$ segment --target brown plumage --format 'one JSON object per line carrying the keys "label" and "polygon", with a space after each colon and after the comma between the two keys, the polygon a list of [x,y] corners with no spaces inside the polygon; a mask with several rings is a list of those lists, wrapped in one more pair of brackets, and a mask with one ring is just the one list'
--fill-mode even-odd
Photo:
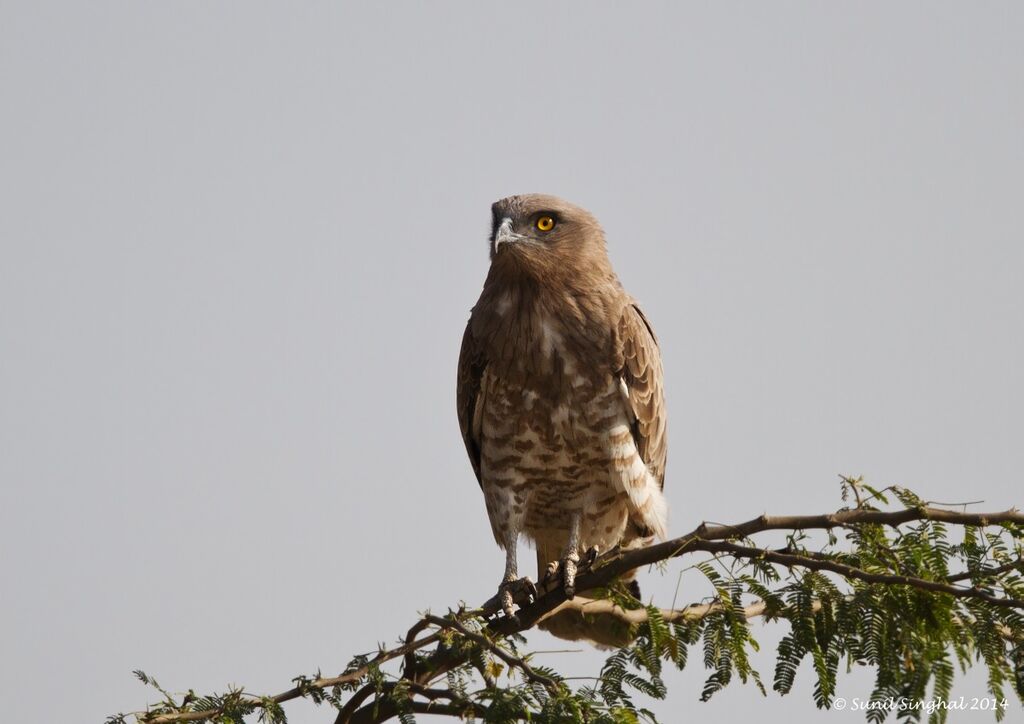
{"label": "brown plumage", "polygon": [[[482,489],[495,540],[506,550],[506,568],[501,589],[506,612],[511,613],[510,585],[517,580],[516,542],[523,533],[537,545],[539,573],[560,571],[568,595],[574,595],[576,565],[584,551],[648,544],[654,536],[664,536],[667,511],[662,491],[666,457],[666,423],[660,354],[653,330],[636,303],[622,288],[608,260],[603,232],[591,214],[554,196],[526,195],[502,199],[492,206],[491,267],[465,331],[459,363],[457,398],[459,422],[470,460]],[[547,627],[557,635],[612,645],[624,642],[622,627],[610,620],[598,621],[562,615],[548,620]]]}

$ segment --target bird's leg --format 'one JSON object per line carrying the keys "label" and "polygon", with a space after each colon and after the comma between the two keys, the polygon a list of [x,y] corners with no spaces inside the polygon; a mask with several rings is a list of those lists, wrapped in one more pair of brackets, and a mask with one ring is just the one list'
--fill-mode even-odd
{"label": "bird's leg", "polygon": [[516,619],[513,607],[517,600],[528,601],[531,596],[537,598],[537,588],[528,577],[519,578],[517,560],[517,545],[519,533],[518,529],[512,528],[507,534],[505,540],[506,562],[505,573],[499,586],[498,593],[502,610],[509,618]]}
{"label": "bird's leg", "polygon": [[578,564],[580,559],[579,555],[580,535],[582,520],[582,511],[573,511],[570,522],[569,538],[564,551],[560,565],[562,576],[563,587],[566,597],[571,600],[575,595],[575,582]]}
{"label": "bird's leg", "polygon": [[505,572],[499,590],[501,597],[501,605],[506,615],[511,618],[514,614],[512,609],[513,599],[511,584],[518,579],[517,553],[518,531],[512,531],[506,541],[506,561]]}

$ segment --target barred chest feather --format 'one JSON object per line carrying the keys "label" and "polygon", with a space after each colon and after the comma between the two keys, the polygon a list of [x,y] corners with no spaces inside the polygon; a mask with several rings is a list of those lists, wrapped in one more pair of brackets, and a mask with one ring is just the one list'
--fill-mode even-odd
{"label": "barred chest feather", "polygon": [[522,531],[542,546],[563,546],[572,515],[581,514],[581,549],[596,545],[604,550],[621,542],[629,529],[631,516],[649,502],[648,487],[658,487],[636,449],[631,432],[632,416],[622,385],[611,369],[594,363],[605,357],[588,348],[589,339],[571,339],[572,332],[553,318],[534,317],[528,334],[518,335],[516,353],[502,365],[492,365],[483,375],[477,416],[481,443],[481,479],[492,530],[499,544],[504,544],[510,530]]}

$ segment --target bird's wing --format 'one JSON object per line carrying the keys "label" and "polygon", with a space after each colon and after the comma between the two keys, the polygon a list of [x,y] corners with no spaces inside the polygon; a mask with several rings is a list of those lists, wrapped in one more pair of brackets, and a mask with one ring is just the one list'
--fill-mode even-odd
{"label": "bird's wing", "polygon": [[618,327],[616,357],[617,372],[623,385],[623,391],[633,415],[632,432],[637,449],[641,457],[659,483],[663,488],[667,454],[667,442],[666,429],[667,417],[664,399],[661,357],[657,339],[650,324],[636,303],[632,303],[625,308]]}
{"label": "bird's wing", "polygon": [[457,407],[460,430],[472,465],[478,481],[481,485],[480,420],[482,401],[481,382],[487,362],[482,349],[473,336],[470,323],[466,326],[458,364],[457,387]]}

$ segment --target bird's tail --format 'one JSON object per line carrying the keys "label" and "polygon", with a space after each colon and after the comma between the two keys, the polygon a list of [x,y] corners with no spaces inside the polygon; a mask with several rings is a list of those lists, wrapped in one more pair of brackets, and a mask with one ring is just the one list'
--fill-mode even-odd
{"label": "bird's tail", "polygon": [[[588,642],[600,648],[619,648],[629,645],[636,638],[635,627],[615,614],[609,613],[590,614],[576,608],[563,610],[539,623],[538,627],[563,640]],[[543,578],[549,562],[560,559],[559,549],[538,544],[537,550],[538,570],[538,579]],[[640,599],[640,588],[635,578],[636,569],[624,574],[619,578],[636,598]],[[652,538],[637,538],[622,547],[639,547],[650,544]],[[577,595],[577,600],[584,598]]]}

